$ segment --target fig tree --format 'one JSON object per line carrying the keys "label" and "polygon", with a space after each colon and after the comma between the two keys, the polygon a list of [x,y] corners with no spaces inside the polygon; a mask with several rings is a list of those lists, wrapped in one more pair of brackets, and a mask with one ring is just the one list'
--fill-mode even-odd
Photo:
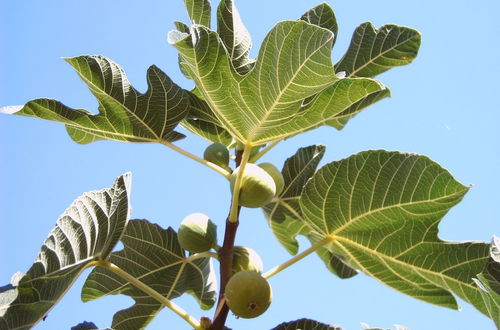
{"label": "fig tree", "polygon": [[250,270],[259,273],[263,272],[263,263],[260,257],[257,252],[250,248],[246,247],[238,246],[234,246],[233,251],[233,259],[232,268],[233,274],[243,271]]}
{"label": "fig tree", "polygon": [[206,148],[204,152],[204,159],[217,165],[221,167],[225,168],[228,166],[229,162],[229,151],[226,147],[226,146],[220,143],[213,143]]}
{"label": "fig tree", "polygon": [[225,292],[226,302],[229,308],[236,316],[244,318],[254,318],[264,313],[270,305],[272,298],[272,290],[268,281],[259,274],[253,271],[242,271],[233,275],[228,282],[225,288]]}
{"label": "fig tree", "polygon": [[178,232],[178,240],[182,248],[192,253],[197,253],[207,251],[217,245],[217,236],[216,225],[205,214],[199,213],[193,213],[184,218],[180,225]]}
{"label": "fig tree", "polygon": [[276,187],[276,196],[279,196],[283,190],[285,185],[284,178],[281,172],[278,168],[271,163],[262,163],[258,165],[258,166],[264,169],[274,180]]}
{"label": "fig tree", "polygon": [[[251,208],[261,207],[269,203],[274,198],[276,191],[276,185],[272,177],[262,168],[249,162],[245,167],[240,187],[239,200],[240,205]],[[231,192],[233,192],[234,185],[240,168],[240,166],[233,171],[230,180],[230,184]]]}

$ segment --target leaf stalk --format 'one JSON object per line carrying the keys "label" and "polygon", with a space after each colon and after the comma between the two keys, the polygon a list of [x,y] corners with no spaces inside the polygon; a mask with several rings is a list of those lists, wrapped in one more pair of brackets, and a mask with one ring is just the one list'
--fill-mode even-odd
{"label": "leaf stalk", "polygon": [[314,244],[310,247],[302,252],[293,257],[282,264],[275,267],[271,269],[262,275],[264,278],[268,279],[306,257],[321,247],[333,241],[333,237],[328,236],[320,241]]}
{"label": "leaf stalk", "polygon": [[245,144],[244,150],[241,158],[241,162],[239,164],[239,169],[236,178],[235,183],[233,188],[231,205],[229,214],[228,221],[233,223],[238,221],[239,198],[240,188],[244,171],[247,163],[248,163],[251,150],[252,146]]}
{"label": "leaf stalk", "polygon": [[230,172],[223,168],[217,165],[195,155],[171,143],[167,141],[162,140],[160,143],[187,157],[217,172],[222,175],[227,179],[229,179],[231,174]]}
{"label": "leaf stalk", "polygon": [[158,301],[178,315],[192,326],[196,330],[201,330],[203,329],[198,321],[179,306],[171,301],[155,290],[114,264],[106,260],[102,260],[95,265],[103,267],[111,271],[137,288],[150,296]]}
{"label": "leaf stalk", "polygon": [[274,141],[264,148],[250,159],[251,164],[252,163],[254,163],[257,161],[262,157],[268,152],[281,142],[282,141],[281,139],[279,140]]}

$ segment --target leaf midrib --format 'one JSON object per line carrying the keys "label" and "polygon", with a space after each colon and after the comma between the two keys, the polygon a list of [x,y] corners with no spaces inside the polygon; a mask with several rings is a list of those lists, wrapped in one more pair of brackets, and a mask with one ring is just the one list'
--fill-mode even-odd
{"label": "leaf midrib", "polygon": [[[323,44],[322,44],[313,52],[307,57],[306,57],[302,63],[297,69],[286,85],[281,90],[276,97],[275,100],[268,110],[267,110],[262,118],[258,121],[258,125],[254,126],[254,127],[248,134],[248,141],[252,142],[254,135],[258,134],[261,127],[262,123],[266,121],[269,116],[273,113],[274,109],[279,103],[279,101],[285,92],[295,79],[295,78],[302,69],[308,62],[310,58],[318,52],[329,42],[333,39],[333,34],[330,30],[326,30],[330,32],[330,35]],[[334,80],[329,83],[324,85],[323,90],[337,81],[338,80]],[[259,70],[259,77],[260,75],[262,70]],[[259,83],[262,80],[258,79]],[[244,82],[245,80],[241,81]]]}

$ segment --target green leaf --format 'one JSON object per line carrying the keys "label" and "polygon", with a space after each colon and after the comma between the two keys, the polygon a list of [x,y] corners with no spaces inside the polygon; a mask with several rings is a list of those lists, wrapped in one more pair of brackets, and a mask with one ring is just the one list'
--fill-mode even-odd
{"label": "green leaf", "polygon": [[346,53],[343,57],[335,66],[337,72],[346,72],[349,77],[373,77],[386,71],[393,67],[405,65],[411,63],[417,55],[420,46],[421,36],[419,32],[411,28],[394,25],[384,25],[378,31],[371,23],[367,22],[360,25],[355,31],[352,38],[351,43]]}
{"label": "green leaf", "polygon": [[312,177],[327,148],[321,145],[314,145],[307,147],[298,149],[296,153],[285,161],[282,171],[285,183],[282,193],[271,203],[265,206],[263,210],[269,222],[269,225],[277,239],[290,254],[294,255],[298,253],[299,244],[295,237],[298,235],[304,235],[309,234],[310,230],[303,221],[302,213],[300,209],[299,200],[303,187],[308,179]]}
{"label": "green leaf", "polygon": [[[303,108],[303,115],[314,122],[331,126],[339,130],[343,128],[349,119],[353,117],[363,109],[385,98],[390,96],[390,90],[380,83],[372,79],[360,78],[345,78],[337,82],[312,98],[309,101]],[[304,127],[313,128],[315,127],[304,124]]]}
{"label": "green leaf", "polygon": [[[339,79],[333,73],[333,67],[331,62],[332,32],[314,25],[301,21],[292,22],[286,21],[277,24],[266,37],[261,48],[255,67],[243,77],[232,68],[225,46],[216,33],[202,26],[194,26],[189,35],[178,31],[172,31],[169,35],[169,40],[180,52],[190,77],[195,81],[197,88],[224,127],[239,141],[252,145],[260,145],[273,140],[285,138],[324,123],[325,119],[309,111],[303,111],[302,106],[303,100],[327,88]],[[310,115],[314,120],[309,120]]]}
{"label": "green leaf", "polygon": [[307,22],[321,27],[329,30],[334,34],[333,46],[337,37],[338,31],[338,26],[336,18],[333,10],[327,3],[323,3],[315,7],[304,13],[300,19]]}
{"label": "green leaf", "polygon": [[[291,157],[286,160],[282,170],[282,172],[285,182],[284,191],[273,202],[265,206],[263,209],[270,226],[277,239],[290,254],[295,255],[298,253],[299,246],[296,236],[301,235],[308,237],[309,240],[315,241],[315,237],[311,235],[311,231],[304,221],[302,213],[300,209],[299,201],[302,190],[305,184],[313,175],[326,150],[325,146],[318,145],[314,145],[305,148],[301,148]],[[318,255],[325,263],[330,271],[342,278],[346,278],[354,276],[356,272],[345,264],[342,260],[340,255],[334,254],[325,248],[321,248],[316,251]]]}
{"label": "green leaf", "polygon": [[500,293],[495,292],[492,288],[487,278],[483,274],[479,274],[474,280],[476,284],[479,288],[481,296],[486,307],[486,315],[491,318],[494,322],[497,328],[500,328]]}
{"label": "green leaf", "polygon": [[190,110],[188,115],[181,123],[181,125],[193,133],[212,142],[216,142],[221,143],[227,146],[232,142],[232,136],[223,127],[206,102],[192,92],[188,92],[190,103]]}
{"label": "green leaf", "polygon": [[474,280],[479,289],[482,298],[482,302],[486,307],[486,315],[494,321],[497,328],[500,328],[500,238],[494,236],[490,252],[490,258],[483,272],[477,276]]}
{"label": "green leaf", "polygon": [[85,144],[98,140],[107,139],[128,142],[150,142],[173,141],[180,139],[183,135],[174,131],[175,126],[187,115],[189,107],[188,95],[156,66],[151,66],[147,72],[148,92],[141,94],[131,86],[123,71],[116,63],[102,56],[81,56],[66,59],[75,69],[99,102],[99,114],[95,115],[85,110],[76,110],[68,107],[58,101],[49,99],[39,99],[28,102],[22,109],[15,114],[35,117],[64,123],[71,138],[78,143]]}
{"label": "green leaf", "polygon": [[[193,260],[185,255],[178,242],[176,233],[172,228],[164,229],[145,220],[135,220],[130,222],[122,239],[124,250],[110,254],[109,261],[124,270],[169,299],[173,299],[185,293],[190,293],[197,299],[203,309],[211,308],[216,300],[215,275],[212,264],[209,258],[202,258]],[[82,300],[87,301],[111,294],[123,294],[132,297],[135,301],[135,305],[114,314],[112,328],[117,329],[139,329],[145,327],[163,307],[163,305],[105,268],[96,267],[86,280],[82,292]]]}
{"label": "green leaf", "polygon": [[125,174],[117,179],[111,188],[98,191],[87,192],[73,202],[71,206],[64,212],[56,222],[56,226],[50,233],[40,251],[33,265],[25,275],[17,274],[13,277],[11,285],[0,288],[0,329],[30,329],[46,315],[51,308],[59,301],[79,275],[87,267],[92,266],[94,261],[106,259],[122,235],[127,225],[130,212],[129,199],[131,174]]}
{"label": "green leaf", "polygon": [[209,0],[184,0],[185,4],[190,20],[192,24],[197,24],[202,25],[210,29],[211,15],[211,6]]}
{"label": "green leaf", "polygon": [[251,37],[248,31],[245,27],[235,6],[233,0],[221,0],[217,12],[217,31],[228,52],[230,58],[234,68],[238,73],[243,75],[249,72],[253,67],[254,61],[248,58],[249,52],[252,44]]}
{"label": "green leaf", "polygon": [[270,330],[342,330],[342,328],[325,324],[320,322],[305,318],[294,321],[283,323]]}
{"label": "green leaf", "polygon": [[330,163],[321,168],[307,183],[301,195],[300,204],[306,224],[321,238],[329,240],[328,249],[333,252],[339,251],[348,258],[350,264],[391,287],[406,294],[430,303],[457,309],[457,303],[451,292],[474,305],[485,314],[486,309],[472,278],[484,269],[488,256],[488,244],[480,242],[455,243],[442,241],[437,236],[439,222],[451,207],[461,201],[468,188],[459,183],[444,169],[426,157],[417,155],[383,151],[365,151],[340,161]]}

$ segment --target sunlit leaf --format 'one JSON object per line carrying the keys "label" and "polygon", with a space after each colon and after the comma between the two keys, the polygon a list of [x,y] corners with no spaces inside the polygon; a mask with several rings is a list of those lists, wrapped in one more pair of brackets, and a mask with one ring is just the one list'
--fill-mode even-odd
{"label": "sunlit leaf", "polygon": [[[323,125],[328,125],[341,130],[349,120],[365,108],[385,98],[390,96],[390,90],[383,85],[375,80],[359,78],[344,78],[316,95],[303,107],[303,116],[313,120]],[[315,128],[310,125],[309,128]],[[304,126],[308,127],[306,123]]]}
{"label": "sunlit leaf", "polygon": [[487,279],[482,274],[478,274],[477,279],[473,279],[478,286],[480,291],[481,296],[486,307],[486,315],[491,318],[494,322],[497,328],[500,328],[500,294],[495,292],[491,287]]}
{"label": "sunlit leaf", "polygon": [[485,267],[489,252],[489,245],[481,242],[454,243],[440,240],[437,235],[439,222],[451,207],[461,201],[468,188],[459,183],[444,169],[426,157],[417,155],[383,151],[365,151],[340,161],[330,163],[321,168],[305,186],[301,196],[300,203],[305,222],[318,236],[331,241],[326,247],[333,252],[339,251],[349,258],[349,263],[391,287],[413,297],[441,306],[457,308],[457,304],[452,292],[474,305],[482,312],[487,313],[480,294],[472,278]]}
{"label": "sunlit leaf", "polygon": [[490,252],[490,259],[483,272],[477,276],[474,280],[479,289],[483,302],[486,307],[486,315],[492,319],[497,327],[500,328],[500,238],[494,236]]}
{"label": "sunlit leaf", "polygon": [[250,35],[243,23],[237,10],[233,0],[222,0],[219,4],[217,14],[217,31],[228,52],[230,58],[234,68],[239,74],[247,74],[253,67],[254,61],[248,58],[249,52],[252,44]]}
{"label": "sunlit leaf", "polygon": [[190,20],[192,24],[199,24],[210,28],[211,16],[211,6],[209,0],[184,0],[185,4]]}
{"label": "sunlit leaf", "polygon": [[180,139],[184,136],[174,130],[178,123],[187,115],[189,107],[188,95],[185,91],[174,83],[156,66],[149,67],[147,75],[148,89],[146,93],[141,94],[131,86],[123,71],[116,63],[102,56],[80,56],[66,59],[75,69],[99,102],[99,114],[93,114],[86,110],[70,108],[58,101],[50,99],[37,99],[29,102],[19,111],[14,114],[29,116],[64,123],[71,138],[78,143],[85,144],[98,140],[107,139],[128,142],[150,142],[173,141]]}
{"label": "sunlit leaf", "polygon": [[346,72],[349,77],[373,77],[386,71],[393,67],[405,65],[411,63],[417,55],[420,46],[421,36],[419,32],[411,28],[394,25],[384,25],[378,31],[371,23],[367,22],[360,25],[354,32],[349,48],[344,56],[335,66],[336,72]]}
{"label": "sunlit leaf", "polygon": [[[298,253],[299,245],[296,236],[301,235],[306,236],[309,240],[314,242],[316,237],[312,235],[311,230],[304,221],[302,213],[300,209],[299,201],[302,190],[305,184],[313,175],[318,165],[324,154],[326,147],[319,145],[298,149],[297,153],[286,160],[282,172],[285,182],[284,190],[274,201],[263,208],[271,228],[278,241],[285,247],[290,254],[294,255]],[[347,266],[342,260],[340,255],[331,252],[325,248],[320,248],[316,252],[325,263],[330,271],[342,278],[347,278],[355,275],[356,271]]]}
{"label": "sunlit leaf", "polygon": [[321,145],[315,145],[298,149],[296,153],[285,161],[282,171],[285,183],[282,193],[271,203],[267,205],[263,208],[272,230],[279,242],[286,248],[289,253],[293,255],[297,254],[299,246],[295,237],[298,235],[306,235],[310,230],[303,221],[303,217],[300,209],[299,200],[303,187],[309,178],[314,174],[317,167],[325,152],[326,147]]}
{"label": "sunlit leaf", "polygon": [[232,137],[226,129],[224,129],[219,121],[205,101],[200,98],[192,92],[189,92],[190,108],[189,114],[187,116],[181,123],[181,125],[193,133],[198,135],[212,142],[218,142],[228,146],[232,141]]}
{"label": "sunlit leaf", "polygon": [[193,26],[189,35],[176,30],[169,33],[169,40],[180,52],[190,77],[194,80],[198,89],[223,126],[237,139],[255,145],[259,145],[274,140],[288,137],[323,123],[325,119],[316,117],[310,121],[307,115],[313,116],[312,112],[302,111],[302,101],[332,85],[338,79],[333,73],[333,67],[331,63],[331,50],[333,35],[330,31],[302,21],[292,22],[279,22],[271,31],[264,41],[254,68],[242,78],[232,67],[229,56],[223,43],[216,32],[211,31],[202,26]]}
{"label": "sunlit leaf", "polygon": [[98,191],[87,192],[77,199],[73,203],[60,217],[56,222],[56,226],[50,233],[42,247],[33,265],[25,275],[18,274],[14,276],[11,284],[0,288],[0,329],[31,329],[59,301],[79,275],[85,268],[92,265],[93,261],[106,259],[122,235],[127,225],[130,212],[129,200],[130,186],[130,174],[125,174],[117,179],[114,185],[110,188]]}
{"label": "sunlit leaf", "polygon": [[342,328],[335,326],[328,325],[320,322],[308,319],[301,319],[299,320],[283,323],[272,329],[273,330],[342,330]]}
{"label": "sunlit leaf", "polygon": [[336,18],[334,12],[330,6],[326,3],[322,3],[306,12],[300,19],[307,22],[311,24],[317,25],[321,27],[329,30],[333,33],[334,37],[333,44],[334,44],[337,37],[338,31],[338,26]]}
{"label": "sunlit leaf", "polygon": [[[129,224],[122,240],[125,248],[121,251],[112,253],[108,260],[162,294],[169,299],[173,299],[185,293],[190,293],[197,299],[203,309],[211,308],[216,299],[215,276],[211,261],[207,258],[193,260],[185,255],[178,242],[176,233],[172,228],[164,229],[145,220],[133,220]],[[123,294],[132,297],[135,301],[134,305],[115,314],[113,318],[112,329],[139,329],[145,327],[156,315],[163,308],[162,304],[106,269],[97,266],[88,277],[82,291],[82,300],[87,301],[111,294]]]}

